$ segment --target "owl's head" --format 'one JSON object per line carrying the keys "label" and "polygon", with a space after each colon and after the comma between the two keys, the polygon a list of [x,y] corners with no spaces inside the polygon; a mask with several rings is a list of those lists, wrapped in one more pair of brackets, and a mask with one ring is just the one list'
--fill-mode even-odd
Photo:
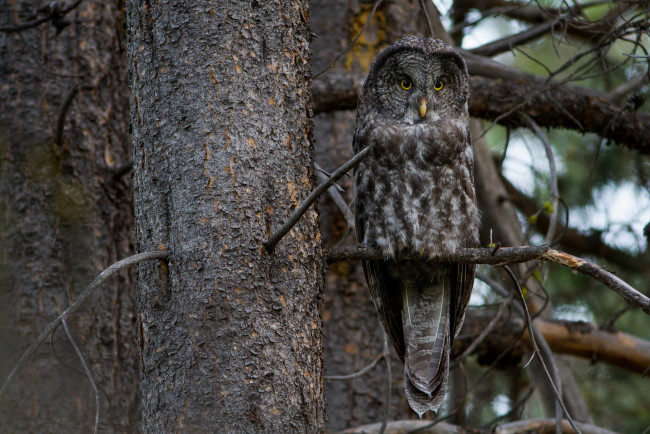
{"label": "owl's head", "polygon": [[411,124],[434,122],[450,118],[455,119],[468,117],[467,102],[469,97],[467,68],[464,60],[454,48],[440,40],[417,37],[407,37],[396,42],[382,51],[373,63],[363,89],[364,107],[372,106],[382,115],[400,122]]}

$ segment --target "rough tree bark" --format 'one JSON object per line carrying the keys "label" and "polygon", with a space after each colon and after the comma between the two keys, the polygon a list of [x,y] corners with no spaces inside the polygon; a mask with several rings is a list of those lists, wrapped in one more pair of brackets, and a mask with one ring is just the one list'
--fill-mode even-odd
{"label": "rough tree bark", "polygon": [[181,430],[269,432],[321,432],[324,422],[321,339],[322,263],[317,213],[312,209],[279,244],[273,253],[266,253],[261,245],[310,191],[313,185],[312,122],[309,107],[309,28],[306,2],[282,0],[273,2],[255,1],[156,3],[133,1],[127,3],[129,64],[134,155],[134,172],[137,250],[168,250],[169,263],[140,264],[138,282],[143,413],[143,430],[155,432]]}
{"label": "rough tree bark", "polygon": [[[20,356],[44,325],[60,314],[96,275],[110,264],[131,254],[130,238],[132,221],[129,178],[115,177],[115,169],[128,160],[128,98],[120,5],[114,2],[83,2],[59,20],[48,20],[37,26],[20,26],[52,15],[52,4],[44,1],[1,2],[0,7],[0,159],[0,324],[0,376],[3,382]],[[85,307],[68,321],[73,337],[83,353],[100,391],[100,430],[111,432],[129,432],[138,416],[134,289],[127,271],[97,291]],[[95,397],[62,326],[55,331],[52,345],[43,345],[17,376],[0,405],[0,426],[3,432],[92,432],[95,416]]]}

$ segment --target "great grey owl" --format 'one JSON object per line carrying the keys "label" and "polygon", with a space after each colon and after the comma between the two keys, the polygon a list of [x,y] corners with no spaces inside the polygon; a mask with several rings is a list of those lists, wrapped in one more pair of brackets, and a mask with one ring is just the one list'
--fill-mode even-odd
{"label": "great grey owl", "polygon": [[446,393],[450,349],[454,338],[459,332],[473,287],[475,266],[463,263],[429,263],[426,258],[453,253],[460,248],[478,246],[479,213],[476,204],[473,176],[473,154],[468,126],[468,74],[464,60],[451,46],[439,40],[414,37],[407,37],[389,46],[380,53],[372,65],[359,99],[353,147],[356,153],[369,146],[369,154],[358,166],[355,173],[356,228],[358,241],[377,248],[382,252],[383,260],[363,260],[363,267],[373,300],[387,334],[404,364],[405,391],[411,408],[421,416],[428,410],[437,411]]}

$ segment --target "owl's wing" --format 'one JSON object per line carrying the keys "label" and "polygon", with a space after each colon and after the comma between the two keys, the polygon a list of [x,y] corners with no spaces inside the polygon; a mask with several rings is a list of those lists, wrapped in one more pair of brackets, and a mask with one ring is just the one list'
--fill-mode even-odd
{"label": "owl's wing", "polygon": [[450,324],[451,340],[457,336],[461,328],[470,299],[473,287],[476,265],[465,263],[455,263],[452,275],[452,287],[456,289],[452,295],[452,312],[450,318]]}
{"label": "owl's wing", "polygon": [[405,346],[401,310],[402,312],[402,299],[400,287],[400,282],[393,276],[389,272],[386,261],[376,260],[363,260],[362,263],[365,275],[373,302],[386,332],[400,359],[404,362]]}
{"label": "owl's wing", "polygon": [[[390,275],[386,266],[386,261],[378,260],[362,260],[362,264],[367,284],[377,312],[379,317],[392,345],[393,345],[402,361],[404,360],[404,336],[401,316],[402,304],[402,300],[399,281],[395,277]],[[355,222],[358,242],[363,242],[365,233],[364,231],[365,223],[362,212],[356,211]]]}

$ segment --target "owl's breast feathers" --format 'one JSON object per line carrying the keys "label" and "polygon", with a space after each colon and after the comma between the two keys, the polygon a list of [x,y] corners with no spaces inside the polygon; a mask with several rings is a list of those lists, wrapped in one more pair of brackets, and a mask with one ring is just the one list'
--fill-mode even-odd
{"label": "owl's breast feathers", "polygon": [[369,123],[359,125],[355,134],[355,152],[366,146],[370,147],[369,154],[356,170],[356,197],[357,233],[359,241],[381,249],[385,257],[385,261],[363,260],[363,267],[374,302],[385,329],[404,364],[405,390],[410,406],[420,415],[429,410],[436,411],[443,401],[447,385],[450,347],[461,326],[473,285],[474,265],[460,263],[431,264],[424,261],[400,259],[400,254],[417,254],[428,257],[453,253],[459,248],[477,246],[479,217],[473,185],[473,158],[470,135],[464,120],[408,125],[378,122],[376,118]]}
{"label": "owl's breast feathers", "polygon": [[401,253],[409,254],[414,253],[429,257],[453,253],[459,248],[474,246],[478,243],[478,225],[479,217],[473,185],[473,158],[470,135],[465,120],[442,120],[434,124],[429,123],[410,125],[390,123],[376,119],[358,128],[354,144],[363,143],[371,148],[367,158],[361,162],[356,172],[356,190],[357,216],[363,236],[359,241],[381,249],[387,259]]}

